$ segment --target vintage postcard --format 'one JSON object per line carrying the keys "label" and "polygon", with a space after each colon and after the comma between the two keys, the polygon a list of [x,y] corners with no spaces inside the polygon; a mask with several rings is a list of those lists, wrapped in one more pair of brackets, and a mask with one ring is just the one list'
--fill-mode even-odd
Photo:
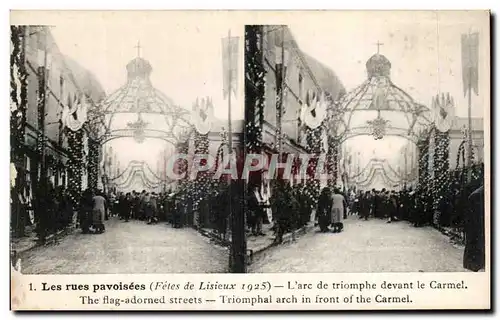
{"label": "vintage postcard", "polygon": [[490,13],[486,11],[18,11],[11,11],[10,44],[10,180],[11,310],[364,310],[491,309],[490,198]]}

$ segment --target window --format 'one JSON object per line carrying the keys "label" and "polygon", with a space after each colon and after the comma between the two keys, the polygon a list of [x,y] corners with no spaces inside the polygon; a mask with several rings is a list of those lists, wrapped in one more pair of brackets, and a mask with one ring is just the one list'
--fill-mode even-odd
{"label": "window", "polygon": [[61,75],[59,80],[60,88],[60,95],[59,100],[63,102],[64,104],[64,101],[62,99],[64,95],[64,79],[62,75]]}
{"label": "window", "polygon": [[300,102],[302,102],[303,92],[303,78],[301,73],[299,73],[298,81],[299,83],[299,98]]}

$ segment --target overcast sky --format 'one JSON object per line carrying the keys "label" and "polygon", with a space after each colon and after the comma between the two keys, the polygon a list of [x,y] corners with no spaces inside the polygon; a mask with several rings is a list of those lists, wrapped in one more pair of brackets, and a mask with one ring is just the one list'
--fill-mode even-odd
{"label": "overcast sky", "polygon": [[489,29],[485,14],[467,12],[352,12],[327,13],[330,19],[316,19],[316,23],[311,19],[289,25],[301,49],[319,60],[336,72],[348,91],[352,90],[366,80],[366,61],[377,52],[377,42],[384,43],[380,47],[380,53],[386,56],[392,63],[391,76],[393,82],[422,104],[429,105],[433,96],[440,92],[450,92],[455,99],[458,116],[467,116],[467,100],[464,96],[462,83],[461,50],[461,34],[469,32],[480,32],[480,49],[479,96],[473,96],[473,116],[483,116],[485,97],[489,96],[488,86],[489,66],[486,59],[489,55]]}
{"label": "overcast sky", "polygon": [[[110,94],[126,83],[126,64],[137,56],[137,42],[141,45],[140,55],[151,63],[153,70],[151,76],[152,84],[179,105],[190,109],[197,97],[212,97],[218,118],[227,118],[227,104],[222,95],[222,38],[227,36],[230,28],[233,36],[243,36],[243,25],[229,25],[215,19],[201,19],[195,24],[185,24],[182,19],[168,20],[173,15],[168,15],[163,19],[148,19],[146,15],[136,16],[118,14],[111,19],[95,19],[91,21],[84,16],[77,16],[66,24],[57,24],[51,29],[61,51],[74,59],[94,74],[103,86],[107,94]],[[238,98],[233,98],[233,107],[232,118],[243,119],[243,107]],[[241,39],[240,43],[241,49],[243,44]],[[243,65],[240,60],[241,70]]]}

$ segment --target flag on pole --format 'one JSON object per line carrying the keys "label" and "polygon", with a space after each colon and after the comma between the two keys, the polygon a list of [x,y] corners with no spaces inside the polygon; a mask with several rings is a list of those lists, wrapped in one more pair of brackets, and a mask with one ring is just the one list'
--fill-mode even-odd
{"label": "flag on pole", "polygon": [[238,82],[238,57],[239,41],[239,37],[226,37],[222,39],[222,46],[223,68],[223,92],[224,98],[227,98],[231,91],[236,95]]}
{"label": "flag on pole", "polygon": [[286,76],[286,70],[287,64],[289,60],[289,52],[285,46],[285,42],[284,25],[280,31],[275,31],[275,51],[274,49],[275,57],[276,83],[276,86],[282,89],[282,85],[284,80]]}
{"label": "flag on pole", "polygon": [[464,96],[467,94],[468,90],[473,90],[476,95],[478,95],[478,68],[479,46],[479,33],[472,33],[470,34],[462,34],[461,40],[462,52],[462,74],[464,90]]}

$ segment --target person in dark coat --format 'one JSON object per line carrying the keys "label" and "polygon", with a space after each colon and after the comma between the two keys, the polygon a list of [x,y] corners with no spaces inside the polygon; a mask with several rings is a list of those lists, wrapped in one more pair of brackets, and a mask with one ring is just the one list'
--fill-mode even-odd
{"label": "person in dark coat", "polygon": [[132,208],[132,201],[131,194],[129,193],[127,193],[125,197],[121,200],[120,201],[120,212],[125,222],[129,222],[130,217]]}
{"label": "person in dark coat", "polygon": [[289,217],[293,209],[292,207],[293,203],[289,193],[287,193],[286,186],[283,180],[276,180],[273,189],[273,193],[270,200],[271,204],[271,208],[273,213],[273,219],[275,227],[275,238],[274,242],[278,244],[283,242],[283,236],[289,227]]}
{"label": "person in dark coat", "polygon": [[12,213],[11,226],[16,236],[21,237],[25,237],[25,230],[27,211],[27,202],[22,191],[21,186],[16,185],[11,188],[11,215]]}
{"label": "person in dark coat", "polygon": [[485,268],[485,238],[484,215],[484,186],[481,186],[472,193],[469,197],[469,209],[465,221],[465,226],[466,244],[464,252],[463,263],[464,268],[476,272]]}
{"label": "person in dark coat", "polygon": [[61,187],[61,189],[60,193],[61,199],[59,205],[60,205],[61,223],[61,227],[64,228],[68,227],[72,222],[74,213],[73,208],[71,201],[71,200],[67,191],[64,187]]}
{"label": "person in dark coat", "polygon": [[253,236],[265,236],[262,230],[263,219],[265,214],[261,196],[257,185],[250,185],[247,195],[247,208],[250,214],[254,219],[253,224],[251,225],[252,231]]}
{"label": "person in dark coat", "polygon": [[317,210],[318,222],[321,232],[326,232],[330,231],[329,226],[331,223],[331,214],[333,202],[332,193],[329,187],[326,187],[322,189],[320,196],[318,200]]}
{"label": "person in dark coat", "polygon": [[366,191],[365,193],[360,196],[360,201],[359,199],[360,207],[360,218],[365,219],[363,220],[368,220],[370,213],[371,205],[372,201],[372,197],[370,193],[370,191]]}
{"label": "person in dark coat", "polygon": [[372,211],[373,217],[378,218],[381,205],[380,197],[379,192],[374,189],[372,189]]}
{"label": "person in dark coat", "polygon": [[89,229],[92,223],[93,198],[92,190],[86,189],[83,193],[80,201],[79,216],[79,220],[80,226],[82,230],[82,233],[87,234],[89,233]]}
{"label": "person in dark coat", "polygon": [[399,220],[397,216],[398,210],[398,201],[397,196],[394,190],[389,193],[389,191],[386,192],[386,198],[387,206],[386,204],[388,217],[387,223],[391,223],[393,221],[397,221]]}
{"label": "person in dark coat", "polygon": [[124,220],[125,206],[125,196],[121,191],[117,197],[117,204],[114,204],[113,202],[113,208],[114,212],[118,214],[120,220]]}
{"label": "person in dark coat", "polygon": [[405,188],[400,192],[399,197],[400,201],[399,210],[399,216],[401,220],[406,220],[408,219],[409,205],[409,197],[408,190]]}

